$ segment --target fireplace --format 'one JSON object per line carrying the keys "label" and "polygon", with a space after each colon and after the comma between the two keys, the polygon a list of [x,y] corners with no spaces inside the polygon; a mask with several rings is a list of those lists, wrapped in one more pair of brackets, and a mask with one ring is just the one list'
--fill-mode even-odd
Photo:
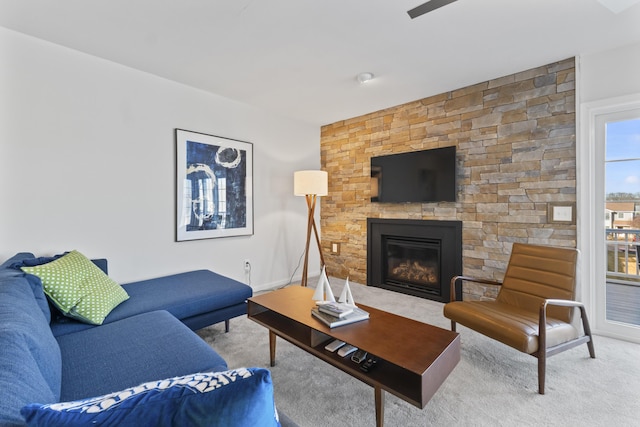
{"label": "fireplace", "polygon": [[462,223],[458,221],[379,219],[370,217],[367,222],[367,285],[391,290],[442,302],[448,302],[450,298],[450,281],[452,277],[462,273]]}

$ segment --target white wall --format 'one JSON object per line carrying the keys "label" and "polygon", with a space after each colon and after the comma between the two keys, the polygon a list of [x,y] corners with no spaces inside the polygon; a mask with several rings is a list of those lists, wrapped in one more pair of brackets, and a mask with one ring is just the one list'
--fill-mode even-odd
{"label": "white wall", "polygon": [[[294,170],[320,167],[319,127],[281,118],[245,105],[15,32],[0,28],[0,263],[20,250],[49,255],[76,248],[90,257],[109,258],[110,275],[117,281],[125,282],[204,267],[246,282],[242,261],[248,257],[252,265],[251,283],[255,289],[286,283],[294,271],[304,247],[306,227],[306,206],[304,199],[293,196],[292,182]],[[254,143],[254,236],[175,242],[175,150],[174,127],[247,141]],[[311,273],[319,271],[319,257],[312,252]]]}
{"label": "white wall", "polygon": [[587,55],[583,55],[579,58],[580,66],[579,84],[580,94],[579,102],[585,103],[603,99],[629,95],[629,94],[640,93],[640,43],[637,43],[606,51]]}

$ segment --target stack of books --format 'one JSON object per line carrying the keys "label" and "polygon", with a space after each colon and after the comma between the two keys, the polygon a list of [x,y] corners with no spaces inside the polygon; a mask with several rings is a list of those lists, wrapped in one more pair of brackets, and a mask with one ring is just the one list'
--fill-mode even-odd
{"label": "stack of books", "polygon": [[320,304],[311,310],[311,314],[326,325],[331,328],[369,319],[369,313],[357,307],[345,304],[331,302],[329,303]]}

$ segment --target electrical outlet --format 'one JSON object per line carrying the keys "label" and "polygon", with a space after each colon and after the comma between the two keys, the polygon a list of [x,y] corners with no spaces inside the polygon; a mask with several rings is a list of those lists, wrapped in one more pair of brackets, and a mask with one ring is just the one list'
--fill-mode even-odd
{"label": "electrical outlet", "polygon": [[244,262],[244,269],[247,273],[248,272],[251,270],[251,266],[250,261],[249,259],[245,259]]}

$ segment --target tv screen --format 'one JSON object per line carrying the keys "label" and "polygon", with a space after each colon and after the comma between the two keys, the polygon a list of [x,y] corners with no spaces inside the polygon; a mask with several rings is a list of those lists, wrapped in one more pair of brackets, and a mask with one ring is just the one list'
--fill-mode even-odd
{"label": "tv screen", "polygon": [[452,201],[456,201],[456,146],[374,157],[371,158],[371,201],[385,203],[408,203]]}

